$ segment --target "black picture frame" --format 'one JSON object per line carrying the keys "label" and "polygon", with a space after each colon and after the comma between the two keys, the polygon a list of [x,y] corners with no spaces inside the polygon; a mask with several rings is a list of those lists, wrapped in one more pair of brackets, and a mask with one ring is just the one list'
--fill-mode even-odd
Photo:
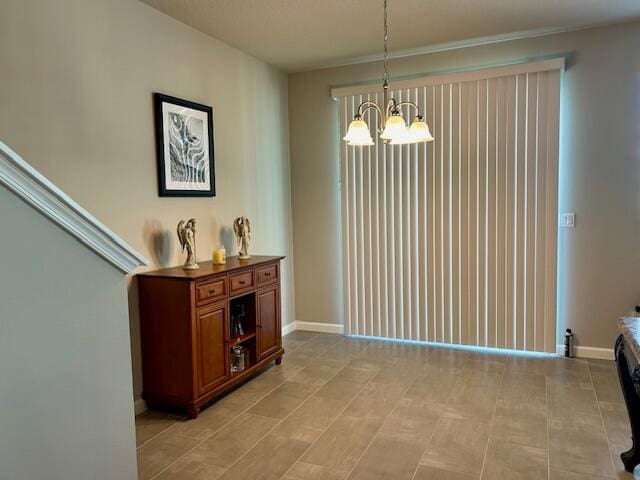
{"label": "black picture frame", "polygon": [[[215,181],[215,163],[213,125],[213,107],[201,104],[156,92],[153,95],[153,102],[158,174],[158,191],[160,197],[212,197],[216,196]],[[167,162],[174,162],[171,148],[176,146],[170,144],[171,140],[166,138],[167,127],[163,108],[165,104],[175,110],[179,109],[186,114],[193,110],[193,114],[186,117],[188,121],[184,122],[185,114],[179,113],[176,117],[175,112],[169,113],[182,122],[182,129],[174,128],[173,131],[183,135],[188,135],[202,146],[204,159],[208,166],[203,172],[204,177],[202,182],[182,182],[176,181],[172,183],[173,179],[167,178]],[[199,117],[196,122],[202,121],[201,130],[192,136],[189,127],[190,119],[195,116]],[[183,163],[177,162],[173,164],[180,166],[180,170],[188,169],[193,176],[201,173],[196,167],[185,167]],[[188,155],[191,149],[186,153],[176,153],[177,157]],[[173,165],[169,163],[169,171],[173,172]],[[167,151],[171,152],[169,158],[165,158]],[[202,117],[203,113],[206,117],[206,123]],[[189,183],[193,184],[193,188],[189,188]],[[179,174],[186,175],[182,170]],[[203,139],[206,133],[207,139]],[[196,112],[201,112],[198,116]]]}

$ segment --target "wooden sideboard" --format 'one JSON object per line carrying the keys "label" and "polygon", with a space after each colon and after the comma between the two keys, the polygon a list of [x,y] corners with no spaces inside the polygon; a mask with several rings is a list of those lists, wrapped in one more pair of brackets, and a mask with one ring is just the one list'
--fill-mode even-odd
{"label": "wooden sideboard", "polygon": [[[210,262],[202,262],[198,270],[187,271],[177,267],[139,274],[138,278],[144,387],[143,397],[151,408],[155,406],[177,406],[185,409],[190,418],[196,418],[202,406],[252,375],[272,361],[280,363],[284,352],[281,339],[280,262],[284,257],[255,256],[248,260],[238,260],[236,256],[228,258],[226,265],[214,265]],[[232,373],[230,366],[231,348],[240,342],[249,351],[249,366],[239,373]],[[240,304],[244,304],[243,335],[231,335],[231,311]]]}

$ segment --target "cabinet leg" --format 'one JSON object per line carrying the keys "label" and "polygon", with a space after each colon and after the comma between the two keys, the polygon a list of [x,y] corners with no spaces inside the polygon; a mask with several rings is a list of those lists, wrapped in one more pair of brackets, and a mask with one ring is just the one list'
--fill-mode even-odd
{"label": "cabinet leg", "polygon": [[615,346],[615,358],[619,378],[630,422],[632,437],[632,445],[631,449],[621,454],[620,457],[625,467],[628,472],[633,472],[636,465],[640,464],[640,450],[636,448],[636,442],[640,437],[640,396],[636,388],[635,373],[630,372],[629,364],[625,352],[625,344],[624,338],[621,334],[617,340]]}
{"label": "cabinet leg", "polygon": [[187,415],[189,419],[195,419],[198,417],[200,409],[201,408],[193,406],[191,407],[187,407]]}
{"label": "cabinet leg", "polygon": [[276,357],[275,364],[277,365],[281,365],[282,363],[283,357],[281,356],[277,358]]}

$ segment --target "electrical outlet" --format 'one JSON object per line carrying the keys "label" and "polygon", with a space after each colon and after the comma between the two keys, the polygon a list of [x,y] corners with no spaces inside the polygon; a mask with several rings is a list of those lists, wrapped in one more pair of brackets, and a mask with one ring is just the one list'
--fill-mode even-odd
{"label": "electrical outlet", "polygon": [[575,220],[576,214],[574,213],[561,213],[560,216],[559,226],[563,228],[571,228],[575,227]]}

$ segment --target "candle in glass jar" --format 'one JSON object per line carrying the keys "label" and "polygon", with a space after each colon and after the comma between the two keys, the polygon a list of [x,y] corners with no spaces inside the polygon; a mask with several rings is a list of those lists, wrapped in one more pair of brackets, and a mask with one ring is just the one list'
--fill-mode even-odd
{"label": "candle in glass jar", "polygon": [[213,263],[217,265],[222,265],[226,263],[226,251],[224,247],[223,246],[219,246],[214,250],[213,255]]}

